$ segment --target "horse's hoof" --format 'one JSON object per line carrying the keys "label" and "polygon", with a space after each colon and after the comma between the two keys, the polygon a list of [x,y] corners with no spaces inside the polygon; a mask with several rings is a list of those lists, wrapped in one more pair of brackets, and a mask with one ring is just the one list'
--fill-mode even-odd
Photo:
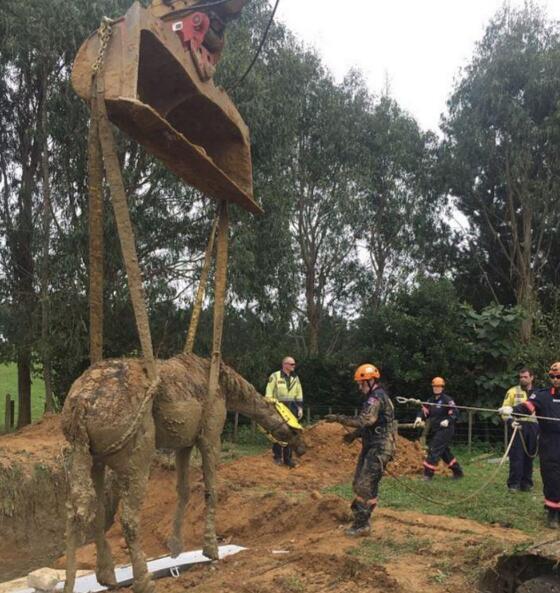
{"label": "horse's hoof", "polygon": [[202,552],[203,552],[203,555],[212,560],[219,560],[219,554],[218,547],[216,542],[213,543],[209,545],[204,545]]}
{"label": "horse's hoof", "polygon": [[144,577],[133,583],[132,589],[134,593],[156,593],[156,589],[154,584],[149,574],[146,574]]}
{"label": "horse's hoof", "polygon": [[114,569],[106,569],[108,570],[103,569],[103,570],[96,571],[96,578],[98,583],[110,589],[117,587],[117,583],[115,575]]}
{"label": "horse's hoof", "polygon": [[167,543],[167,547],[172,557],[177,557],[182,553],[183,549],[183,544],[177,537],[173,536],[168,539]]}

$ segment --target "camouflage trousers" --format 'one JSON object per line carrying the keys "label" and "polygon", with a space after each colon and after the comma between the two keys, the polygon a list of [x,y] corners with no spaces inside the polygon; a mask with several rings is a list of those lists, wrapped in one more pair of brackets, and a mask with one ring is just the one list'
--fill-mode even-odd
{"label": "camouflage trousers", "polygon": [[376,504],[380,482],[386,465],[392,460],[394,453],[394,440],[389,436],[388,438],[367,448],[363,448],[358,458],[353,481],[353,490],[356,496],[372,505]]}

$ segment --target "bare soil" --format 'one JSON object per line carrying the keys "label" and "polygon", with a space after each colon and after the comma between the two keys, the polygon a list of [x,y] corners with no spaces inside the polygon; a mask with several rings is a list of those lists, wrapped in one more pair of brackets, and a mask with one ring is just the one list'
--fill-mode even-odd
{"label": "bare soil", "polygon": [[[341,440],[344,430],[338,425],[319,423],[308,431],[309,450],[296,469],[273,465],[271,453],[237,459],[221,466],[218,473],[219,497],[217,528],[222,543],[233,543],[247,547],[246,551],[220,562],[194,567],[176,579],[157,580],[157,591],[177,593],[187,590],[197,593],[249,593],[382,592],[473,592],[478,572],[502,549],[527,539],[526,535],[515,530],[486,525],[467,520],[384,509],[382,500],[374,516],[372,537],[355,541],[345,536],[344,530],[350,518],[348,501],[324,492],[328,487],[351,480],[359,445],[345,446]],[[175,476],[170,464],[161,460],[154,465],[142,514],[142,545],[148,557],[164,556],[175,503]],[[30,456],[48,461],[49,454],[60,452],[63,441],[54,421],[49,420],[18,434],[0,438],[0,469]],[[191,470],[191,495],[184,531],[185,550],[201,548],[204,510],[202,476],[196,464]],[[399,438],[397,456],[390,469],[397,475],[420,473],[423,453],[418,444]],[[117,521],[107,533],[117,563],[128,563],[128,557],[120,527]],[[92,569],[95,564],[95,549],[90,543],[79,550],[79,569]],[[64,557],[54,563],[58,569],[64,566]],[[26,549],[18,549],[18,555],[27,553]],[[35,536],[40,540],[44,535],[38,531]],[[16,555],[10,559],[16,565]]]}

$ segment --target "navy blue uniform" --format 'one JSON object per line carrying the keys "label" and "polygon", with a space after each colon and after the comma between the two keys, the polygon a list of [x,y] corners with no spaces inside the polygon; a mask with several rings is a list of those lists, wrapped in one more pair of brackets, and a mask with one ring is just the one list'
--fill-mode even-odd
{"label": "navy blue uniform", "polygon": [[[458,412],[451,397],[444,393],[430,397],[427,402],[435,405],[423,405],[417,417],[425,419],[429,423],[428,444],[428,453],[424,464],[424,475],[427,479],[432,478],[437,468],[437,464],[440,458],[446,463],[453,473],[454,477],[462,477],[463,473],[462,469],[451,451],[450,446],[454,433],[455,423],[458,416]],[[446,419],[450,422],[447,427],[442,427],[441,422]]]}
{"label": "navy blue uniform", "polygon": [[560,511],[560,393],[556,392],[555,387],[541,389],[532,394],[529,399],[513,408],[514,412],[524,414],[528,411],[537,415],[557,419],[559,421],[538,419],[540,431],[539,456],[540,460],[540,469],[543,482],[544,503],[546,508],[555,511]]}

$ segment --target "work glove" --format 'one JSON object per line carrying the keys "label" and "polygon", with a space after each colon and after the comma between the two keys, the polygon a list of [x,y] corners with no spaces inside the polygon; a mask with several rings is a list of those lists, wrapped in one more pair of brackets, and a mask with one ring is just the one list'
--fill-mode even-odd
{"label": "work glove", "polygon": [[339,420],[339,415],[337,414],[327,414],[324,418],[324,419],[327,423],[331,423],[338,422]]}
{"label": "work glove", "polygon": [[352,444],[357,437],[358,439],[358,435],[354,432],[348,432],[342,437],[345,444]]}
{"label": "work glove", "polygon": [[513,412],[513,408],[510,406],[504,406],[498,409],[498,413],[502,415],[503,416],[507,416],[507,417],[511,416]]}
{"label": "work glove", "polygon": [[297,409],[297,419],[300,420],[303,418],[303,408],[298,406]]}
{"label": "work glove", "polygon": [[513,422],[512,420],[511,427],[513,429],[520,428],[521,426],[520,422],[516,420],[514,420]]}
{"label": "work glove", "polygon": [[449,425],[449,420],[447,419],[444,420],[440,422],[440,427],[447,428]]}
{"label": "work glove", "polygon": [[420,417],[417,417],[414,422],[413,424],[413,428],[415,428],[424,427],[425,423]]}

